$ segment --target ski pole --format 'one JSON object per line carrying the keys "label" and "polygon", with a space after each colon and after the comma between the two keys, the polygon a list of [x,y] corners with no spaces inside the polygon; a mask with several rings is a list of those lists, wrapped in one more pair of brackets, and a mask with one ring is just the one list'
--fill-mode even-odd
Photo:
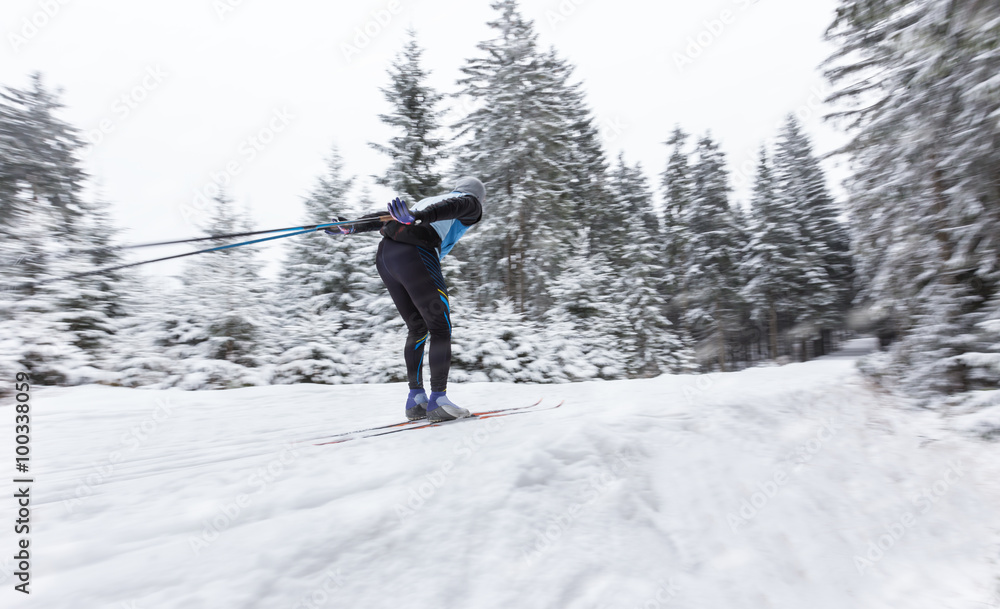
{"label": "ski pole", "polygon": [[80,254],[104,251],[135,249],[197,242],[259,235],[279,232],[306,231],[318,230],[329,227],[352,224],[377,220],[381,222],[388,222],[391,218],[388,214],[381,216],[340,222],[284,228],[215,235],[194,238],[130,245],[108,246],[83,250],[70,250],[70,253]]}
{"label": "ski pole", "polygon": [[[282,229],[252,232],[246,234],[258,234],[291,230],[297,231],[279,235],[235,243],[148,260],[111,266],[89,271],[35,281],[13,286],[14,289],[23,289],[58,281],[74,279],[148,264],[200,254],[224,250],[233,248],[302,234],[319,230],[330,227],[348,225],[376,220],[381,221],[389,215],[370,218],[314,225],[290,229]],[[179,241],[186,242],[223,238],[226,236],[212,236],[210,237]]]}
{"label": "ski pole", "polygon": [[226,234],[222,235],[214,235],[203,237],[125,246],[120,246],[119,249],[133,249],[196,242],[217,239],[233,238],[251,236],[280,232],[300,231],[305,232],[337,226],[346,225],[377,220],[383,222],[387,222],[392,218],[387,214],[382,216],[369,218],[304,226]]}

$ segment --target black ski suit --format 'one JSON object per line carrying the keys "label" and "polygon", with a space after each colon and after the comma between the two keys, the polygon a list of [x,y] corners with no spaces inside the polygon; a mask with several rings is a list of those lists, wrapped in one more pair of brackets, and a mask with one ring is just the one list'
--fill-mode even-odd
{"label": "black ski suit", "polygon": [[[408,330],[404,353],[410,390],[423,387],[421,369],[424,351],[428,341],[431,392],[445,392],[451,361],[451,313],[447,287],[441,271],[441,260],[467,229],[481,220],[482,205],[475,195],[456,191],[448,194],[421,200],[411,210],[416,220],[412,225],[391,221],[380,228],[384,238],[379,245],[376,260],[377,270]],[[355,231],[370,231],[379,229],[380,222],[359,225]],[[385,215],[384,211],[365,216]]]}

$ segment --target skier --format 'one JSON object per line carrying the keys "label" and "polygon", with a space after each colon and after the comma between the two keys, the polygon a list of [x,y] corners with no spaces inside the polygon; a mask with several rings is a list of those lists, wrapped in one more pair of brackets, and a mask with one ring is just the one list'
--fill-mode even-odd
{"label": "skier", "polygon": [[[410,391],[404,408],[408,420],[426,418],[431,421],[445,421],[469,416],[470,412],[450,401],[446,395],[447,381],[451,359],[451,330],[450,307],[446,284],[441,271],[440,261],[470,227],[480,221],[486,193],[484,184],[475,177],[459,178],[452,192],[419,200],[411,210],[403,199],[396,198],[388,204],[389,221],[384,224],[379,220],[326,230],[329,234],[337,230],[344,234],[379,230],[384,237],[379,245],[376,258],[376,268],[408,330],[404,353]],[[424,350],[429,340],[430,396],[424,391],[421,371]],[[381,211],[364,215],[363,219],[386,215]]]}

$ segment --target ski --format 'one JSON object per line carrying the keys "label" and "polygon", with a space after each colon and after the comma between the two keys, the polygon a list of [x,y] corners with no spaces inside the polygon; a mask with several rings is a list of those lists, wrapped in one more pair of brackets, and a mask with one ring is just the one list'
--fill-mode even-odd
{"label": "ski", "polygon": [[510,412],[510,411],[494,413],[480,413],[473,418],[486,419],[520,414],[524,414],[549,410],[560,408],[564,404],[564,400],[552,406],[548,406],[543,408],[537,408],[530,410],[525,410],[522,412]]}
{"label": "ski", "polygon": [[541,408],[537,408],[525,407],[484,412],[477,413],[473,413],[468,417],[438,422],[430,422],[418,426],[398,429],[362,436],[362,438],[366,438],[379,436],[406,431],[448,425],[470,420],[480,420],[498,417],[510,416],[537,412],[559,408],[564,402],[560,401],[557,405]]}
{"label": "ski", "polygon": [[[326,435],[311,439],[309,441],[314,440],[340,438],[377,431],[396,428],[401,428],[406,429],[432,425],[425,419],[416,419],[407,421],[339,433],[331,435]],[[544,400],[540,399],[535,402],[526,406],[513,407],[473,413],[473,417],[513,411],[525,410],[537,406]],[[325,442],[316,445],[322,445],[335,443],[347,440],[339,440],[335,441]]]}
{"label": "ski", "polygon": [[554,406],[542,408],[536,408],[543,400],[539,400],[532,405],[486,411],[474,412],[469,417],[439,422],[431,422],[424,420],[413,421],[416,425],[399,426],[401,425],[386,426],[382,428],[392,427],[400,427],[396,429],[392,429],[359,435],[340,434],[334,437],[347,436],[336,440],[315,444],[319,446],[346,442],[351,440],[375,437],[396,433],[445,425],[476,419],[484,419],[543,411],[558,408],[563,405],[562,401]]}

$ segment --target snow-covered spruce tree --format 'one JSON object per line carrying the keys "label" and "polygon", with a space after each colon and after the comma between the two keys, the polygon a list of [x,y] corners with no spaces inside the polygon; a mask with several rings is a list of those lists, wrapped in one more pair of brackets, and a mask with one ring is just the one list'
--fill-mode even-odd
{"label": "snow-covered spruce tree", "polygon": [[741,272],[745,286],[741,294],[750,306],[749,318],[768,328],[768,348],[771,358],[790,350],[785,340],[779,341],[779,337],[801,340],[800,355],[806,356],[805,341],[842,326],[850,298],[851,269],[846,228],[838,218],[838,212],[826,187],[824,174],[811,150],[811,144],[793,116],[789,118],[779,134],[773,161],[768,161],[766,151],[762,150],[751,205],[748,240],[741,266]]}
{"label": "snow-covered spruce tree", "polygon": [[[266,286],[262,285],[255,249],[247,247],[237,247],[199,256],[188,260],[181,278],[184,287],[164,307],[164,323],[159,342],[168,356],[176,363],[167,384],[185,389],[227,388],[264,384],[270,381],[260,368],[264,363],[262,333],[267,329],[268,315],[264,301]],[[204,232],[209,235],[253,230],[249,220],[233,209],[233,204],[223,192],[213,199],[214,205]]]}
{"label": "snow-covered spruce tree", "polygon": [[554,382],[548,375],[551,371],[538,361],[540,347],[538,336],[538,327],[521,316],[509,301],[499,301],[489,308],[482,310],[477,310],[453,299],[455,326],[453,341],[453,363],[451,379],[456,382]]}
{"label": "snow-covered spruce tree", "polygon": [[693,186],[690,166],[689,153],[684,149],[689,136],[677,125],[666,143],[672,149],[666,168],[661,174],[661,182],[664,199],[664,232],[667,237],[666,242],[669,263],[675,263],[684,246],[685,212],[691,202]]}
{"label": "snow-covered spruce tree", "polygon": [[787,326],[794,320],[801,306],[804,284],[800,264],[804,257],[804,243],[794,210],[786,207],[795,200],[777,197],[774,178],[766,150],[762,148],[751,199],[750,234],[741,262],[741,271],[743,284],[742,297],[751,307],[751,318],[764,324],[768,330],[768,352],[771,359],[776,358],[781,353],[779,339],[779,313]]}
{"label": "snow-covered spruce tree", "polygon": [[342,317],[334,311],[315,308],[316,300],[294,301],[280,298],[279,303],[294,308],[294,312],[284,307],[278,317],[282,330],[280,334],[280,348],[273,358],[272,382],[276,384],[310,383],[337,384],[350,382],[352,366],[346,353],[345,341],[342,336]]}
{"label": "snow-covered spruce tree", "polygon": [[[405,382],[407,378],[402,356],[406,335],[405,326],[397,311],[376,270],[375,261],[380,238],[379,233],[363,233],[347,237],[350,246],[348,308],[344,315],[344,352],[348,358],[352,382],[384,383],[389,382]],[[449,293],[454,303],[454,294],[449,286]]]}
{"label": "snow-covered spruce tree", "polygon": [[[322,230],[291,240],[288,245],[288,252],[281,275],[282,291],[295,299],[316,301],[309,305],[319,311],[331,309],[338,312],[347,310],[349,302],[347,295],[349,270],[347,265],[350,247],[348,240],[330,239]],[[345,177],[343,162],[338,150],[335,146],[329,153],[326,170],[304,202],[306,210],[304,221],[308,224],[326,223],[338,216],[349,216],[358,210],[349,203],[348,196],[353,184],[353,178]]]}
{"label": "snow-covered spruce tree", "polygon": [[124,301],[130,316],[121,319],[116,325],[114,369],[116,383],[129,387],[163,388],[171,386],[177,377],[176,363],[168,352],[167,328],[176,322],[175,307],[169,303],[176,297],[162,281],[156,281],[139,276],[134,279],[134,289],[127,291]]}
{"label": "snow-covered spruce tree", "polygon": [[[980,349],[976,351],[968,351],[957,358],[967,371],[972,382],[981,387],[995,387],[1000,385],[1000,290],[991,297],[972,319],[973,327],[978,334]],[[975,407],[985,403],[995,403],[996,393],[989,391],[981,391],[979,400],[967,393],[958,399],[967,399],[971,397],[971,405]],[[983,430],[984,435],[993,439],[1000,437],[1000,427],[987,424],[987,429]]]}
{"label": "snow-covered spruce tree", "polygon": [[556,145],[551,153],[555,155],[564,177],[564,189],[573,229],[587,228],[590,239],[589,247],[592,252],[605,251],[603,233],[611,228],[617,217],[613,209],[613,195],[608,184],[608,162],[592,112],[586,102],[581,83],[573,82],[573,66],[559,58],[554,50],[550,49],[542,58],[544,68],[550,77],[554,79],[553,88],[558,94],[549,100],[553,112],[558,112],[562,123]]}
{"label": "snow-covered spruce tree", "polygon": [[[118,259],[113,251],[89,252],[94,248],[108,245],[112,231],[103,205],[86,203],[81,196],[85,178],[76,154],[84,146],[75,129],[57,116],[62,107],[57,95],[48,91],[36,73],[29,89],[6,89],[0,93],[0,232],[3,241],[2,276],[7,285],[89,271],[96,265],[112,264]],[[0,314],[7,339],[4,361],[29,371],[35,383],[50,384],[109,379],[98,368],[107,366],[106,358],[114,331],[113,320],[123,315],[119,275],[81,277],[3,294]]]}
{"label": "snow-covered spruce tree", "polygon": [[726,370],[726,332],[734,327],[739,305],[738,295],[739,287],[738,261],[743,245],[739,241],[740,233],[730,209],[728,194],[730,190],[724,155],[710,136],[706,135],[698,142],[691,174],[692,178],[691,200],[683,215],[683,222],[688,233],[681,259],[682,272],[680,300],[684,309],[684,324],[698,343],[699,358],[704,365],[714,359],[722,371]]}
{"label": "snow-covered spruce tree", "polygon": [[10,391],[16,372],[29,372],[33,384],[46,385],[68,384],[74,379],[75,371],[89,363],[88,355],[74,344],[58,302],[61,294],[58,286],[52,282],[32,286],[30,282],[46,280],[67,269],[67,248],[65,243],[52,237],[52,227],[61,220],[61,213],[53,207],[38,203],[28,192],[19,192],[12,197],[4,193],[5,221],[0,230],[0,277],[5,288],[0,294],[0,372],[4,374],[0,391]]}
{"label": "snow-covered spruce tree", "polygon": [[752,305],[742,296],[746,286],[746,279],[742,271],[742,265],[746,257],[747,245],[751,239],[752,218],[750,208],[735,204],[730,207],[735,229],[736,242],[740,244],[737,254],[735,274],[737,281],[737,301],[734,305],[736,322],[738,330],[728,341],[729,356],[734,363],[739,362],[745,365],[749,365],[756,360],[763,358],[761,341],[764,335],[762,326],[752,313]]}
{"label": "snow-covered spruce tree", "polygon": [[[401,358],[405,337],[404,325],[376,270],[375,259],[381,236],[377,231],[343,236],[348,258],[345,267],[347,278],[343,300],[346,306],[341,316],[340,348],[348,364],[350,382],[367,383],[406,382],[406,371]],[[372,201],[368,192],[363,192],[356,208],[362,211],[371,211],[381,207]]]}
{"label": "snow-covered spruce tree", "polygon": [[[65,313],[64,319],[73,344],[88,354],[92,370],[88,372],[81,371],[82,378],[114,383],[117,379],[109,372],[115,369],[120,358],[127,356],[118,343],[118,332],[122,325],[130,323],[129,319],[134,312],[129,306],[130,294],[142,288],[134,269],[120,269],[80,277],[71,283],[75,288],[60,294],[59,305]],[[77,242],[87,250],[72,253],[70,259],[77,261],[76,272],[84,272],[121,265],[126,261],[113,243],[117,232],[110,217],[109,206],[103,199],[94,202],[80,201],[82,215],[77,224],[80,238]]]}
{"label": "snow-covered spruce tree", "polygon": [[460,173],[480,176],[489,189],[488,208],[481,223],[463,241],[463,249],[455,254],[474,263],[467,266],[472,284],[477,286],[477,302],[483,305],[508,297],[517,310],[536,320],[550,305],[547,286],[559,273],[574,232],[570,223],[576,202],[572,188],[592,191],[593,183],[572,181],[587,170],[575,167],[591,155],[568,151],[567,133],[578,142],[590,139],[585,117],[580,116],[579,87],[568,85],[570,67],[550,53],[539,52],[533,24],[522,17],[514,0],[500,0],[491,5],[500,14],[489,24],[496,36],[478,45],[484,56],[469,60],[463,68],[462,92],[473,109],[456,124],[459,134],[455,166]]}
{"label": "snow-covered spruce tree", "polygon": [[406,45],[389,70],[390,84],[381,90],[394,110],[389,114],[379,114],[379,120],[401,132],[391,138],[387,144],[375,143],[369,145],[391,158],[391,165],[384,175],[377,180],[380,185],[387,186],[410,202],[440,194],[442,178],[439,167],[445,158],[443,140],[438,137],[440,111],[436,108],[444,97],[425,83],[429,73],[424,70],[421,64],[422,49],[417,44],[415,31],[410,29]]}
{"label": "snow-covered spruce tree", "polygon": [[640,165],[629,167],[621,155],[610,177],[610,186],[614,199],[609,208],[608,224],[601,229],[607,233],[602,239],[611,260],[613,276],[611,294],[618,314],[613,316],[617,322],[611,331],[621,345],[629,347],[622,355],[626,357],[626,370],[629,377],[647,377],[669,372],[691,371],[694,366],[694,354],[688,342],[681,338],[667,317],[667,303],[663,295],[666,286],[674,284],[673,271],[664,265],[665,249],[661,240],[661,227],[652,202],[652,193]]}
{"label": "snow-covered spruce tree", "polygon": [[[603,208],[603,221],[595,228],[588,229],[600,233],[596,239],[591,236],[591,243],[597,243],[597,251],[603,252],[615,268],[630,266],[634,252],[629,247],[639,243],[651,259],[658,259],[666,250],[661,237],[662,229],[660,217],[656,213],[647,180],[640,165],[632,167],[625,162],[623,154],[619,154],[615,164],[609,173],[607,183],[611,198]],[[662,282],[670,284],[669,270],[664,269]]]}
{"label": "snow-covered spruce tree", "polygon": [[[619,331],[627,316],[620,300],[617,304],[612,293],[614,277],[611,266],[603,254],[590,252],[588,247],[589,239],[585,228],[574,238],[577,245],[573,250],[564,270],[550,285],[554,306],[546,312],[543,325],[552,328],[553,339],[546,344],[562,344],[562,352],[554,356],[571,380],[584,380],[589,378],[622,379],[626,373],[624,362],[635,350],[634,337]],[[566,334],[567,324],[572,328],[572,335]]]}
{"label": "snow-covered spruce tree", "polygon": [[76,155],[83,145],[77,130],[57,116],[63,106],[55,93],[48,91],[42,81],[42,75],[35,73],[29,89],[5,88],[0,94],[0,139],[3,143],[3,155],[0,159],[0,224],[8,224],[8,215],[14,211],[6,202],[14,200],[19,192],[28,192],[33,203],[54,207],[66,225],[71,225],[81,212],[77,205],[86,177]]}
{"label": "snow-covered spruce tree", "polygon": [[663,219],[661,237],[663,245],[665,265],[668,271],[661,293],[668,301],[668,317],[677,327],[683,327],[682,313],[685,307],[683,295],[679,293],[679,280],[683,273],[683,256],[688,238],[685,212],[690,204],[693,189],[689,156],[685,148],[688,135],[677,125],[666,143],[672,149],[666,168],[661,174],[661,184],[664,201]]}
{"label": "snow-covered spruce tree", "polygon": [[[352,253],[355,235],[328,235],[320,231],[300,236],[290,242],[280,281],[282,288],[272,301],[284,332],[275,339],[280,351],[274,358],[274,381],[278,383],[312,382],[317,383],[344,383],[351,378],[351,366],[346,353],[346,342],[342,335],[345,325],[344,317],[351,309],[354,299],[351,295]],[[333,148],[328,157],[326,174],[321,177],[305,201],[306,213],[304,220],[306,224],[325,223],[338,216],[353,216],[360,211],[347,200],[353,180],[344,176],[343,162],[337,149]]]}
{"label": "snow-covered spruce tree", "polygon": [[774,155],[774,175],[776,195],[797,221],[803,249],[809,255],[800,260],[802,276],[810,281],[804,287],[799,323],[813,326],[818,329],[834,329],[842,326],[850,302],[852,273],[847,227],[839,220],[840,212],[828,190],[824,173],[812,151],[812,145],[795,118],[790,115],[779,134]]}
{"label": "snow-covered spruce tree", "polygon": [[846,121],[854,136],[847,148],[854,173],[848,185],[854,249],[861,291],[858,299],[879,314],[889,314],[904,336],[893,348],[885,372],[911,394],[932,402],[944,394],[996,387],[1000,381],[1000,361],[983,321],[994,318],[1000,275],[1000,189],[1000,125],[996,120],[1000,107],[1000,14],[995,3],[942,0],[843,0],[827,35],[841,47],[828,64],[828,76],[838,89],[831,99],[840,104],[835,116]]}

